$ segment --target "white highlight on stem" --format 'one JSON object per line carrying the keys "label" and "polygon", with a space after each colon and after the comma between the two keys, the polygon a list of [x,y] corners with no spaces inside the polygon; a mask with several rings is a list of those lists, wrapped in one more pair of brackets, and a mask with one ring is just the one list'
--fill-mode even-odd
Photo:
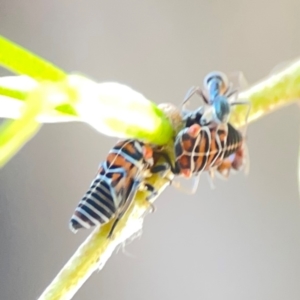
{"label": "white highlight on stem", "polygon": [[157,119],[151,114],[152,108],[152,103],[148,100],[140,93],[125,85],[113,82],[108,82],[97,84],[93,81],[78,75],[70,75],[68,79],[70,86],[74,86],[74,91],[76,88],[77,96],[77,101],[74,102],[74,106],[81,120],[89,124],[101,133],[111,136],[117,136],[121,138],[129,137],[125,128],[134,128],[139,124],[140,131],[154,132],[157,127]]}

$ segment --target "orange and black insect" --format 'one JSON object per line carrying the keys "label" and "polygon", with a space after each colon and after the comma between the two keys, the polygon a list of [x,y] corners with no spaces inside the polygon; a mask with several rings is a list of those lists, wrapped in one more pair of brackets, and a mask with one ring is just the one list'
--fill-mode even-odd
{"label": "orange and black insect", "polygon": [[180,174],[186,177],[199,174],[203,171],[208,171],[212,174],[215,169],[224,176],[228,176],[230,169],[238,170],[242,168],[245,162],[244,139],[242,133],[233,127],[228,121],[230,114],[231,106],[238,104],[246,104],[250,106],[248,101],[242,102],[230,101],[230,97],[237,93],[228,82],[227,78],[223,73],[217,72],[212,72],[205,78],[204,82],[205,90],[203,91],[197,87],[189,91],[183,103],[183,107],[194,93],[201,95],[205,105],[194,111],[184,111],[185,128],[179,132],[175,141],[175,149],[176,163]]}
{"label": "orange and black insect", "polygon": [[209,125],[202,126],[198,124],[194,124],[180,131],[175,140],[175,149],[176,163],[180,173],[185,177],[189,177],[200,174],[203,171],[207,171],[211,172],[215,169],[224,176],[227,176],[231,168],[238,170],[244,165],[244,153],[243,146],[244,140],[240,132],[235,129],[230,123],[217,126],[217,127]]}
{"label": "orange and black insect", "polygon": [[90,228],[94,226],[104,224],[116,216],[116,221],[109,235],[110,236],[119,219],[122,217],[129,207],[137,190],[142,187],[143,179],[148,176],[149,170],[153,165],[153,151],[151,147],[142,142],[135,140],[124,140],[117,143],[109,152],[107,159],[100,166],[96,177],[91,184],[89,189],[84,196],[78,205],[70,221],[70,229],[74,232],[81,228]]}

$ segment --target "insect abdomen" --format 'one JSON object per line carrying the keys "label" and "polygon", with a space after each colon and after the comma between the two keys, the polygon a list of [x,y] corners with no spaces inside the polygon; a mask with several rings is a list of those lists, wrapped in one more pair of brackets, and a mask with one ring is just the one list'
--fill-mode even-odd
{"label": "insect abdomen", "polygon": [[89,190],[82,199],[75,211],[71,219],[70,223],[70,227],[72,231],[76,231],[81,228],[89,228],[96,225],[105,223],[109,221],[115,213],[116,209],[114,205],[113,194],[112,188],[107,181],[107,177],[99,174],[92,183]]}
{"label": "insect abdomen", "polygon": [[226,158],[237,151],[242,144],[243,140],[242,135],[233,126],[228,123],[221,127],[212,128],[208,126],[201,126],[198,124],[194,124],[191,126],[182,130],[177,136],[175,143],[175,153],[177,165],[180,171],[183,175],[188,177],[192,174],[198,173],[204,170],[207,170],[218,165]]}
{"label": "insect abdomen", "polygon": [[224,158],[226,158],[228,157],[237,151],[238,148],[242,146],[243,140],[242,134],[237,130],[229,123],[227,123],[228,127],[227,137],[226,142],[226,147],[224,153]]}

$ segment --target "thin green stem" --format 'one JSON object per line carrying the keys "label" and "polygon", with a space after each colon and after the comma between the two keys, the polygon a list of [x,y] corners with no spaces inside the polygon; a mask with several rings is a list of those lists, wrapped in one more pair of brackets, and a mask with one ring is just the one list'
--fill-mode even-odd
{"label": "thin green stem", "polygon": [[58,81],[62,80],[66,77],[66,73],[62,70],[51,63],[45,60],[30,52],[24,48],[1,36],[0,37],[0,65],[8,69],[17,74],[27,75],[37,80],[43,80]]}
{"label": "thin green stem", "polygon": [[11,157],[15,155],[17,151],[19,151],[22,146],[34,136],[41,126],[41,125],[36,119],[43,109],[43,100],[38,97],[35,93],[31,93],[28,98],[26,102],[25,111],[21,114],[20,118],[14,121],[8,120],[3,123],[0,127],[0,168],[6,164]]}
{"label": "thin green stem", "polygon": [[[143,95],[124,85],[112,82],[99,84],[83,76],[77,75],[68,75],[65,80],[57,82],[51,82],[52,90],[47,89],[41,96],[44,99],[63,99],[63,103],[53,106],[51,110],[43,111],[43,115],[38,116],[38,120],[44,122],[53,119],[54,122],[65,121],[79,121],[87,123],[103,134],[110,136],[121,138],[136,138],[159,145],[165,144],[172,138],[174,131],[169,121],[159,107],[154,103],[146,99]],[[7,104],[11,98],[12,105],[1,105],[1,102],[4,103],[4,99],[0,102],[0,117],[5,117],[5,106],[10,107],[21,107],[16,105],[16,99],[24,98],[27,92],[36,86],[37,82],[28,81],[29,77],[23,76],[16,76],[15,78],[18,89],[13,87],[12,83],[14,78],[0,78],[0,97],[2,87],[2,95],[11,97],[5,100]],[[18,117],[19,113],[12,114],[11,108],[8,112],[7,117],[13,116]],[[50,91],[50,96],[46,93]],[[25,88],[27,83],[28,89]]]}
{"label": "thin green stem", "polygon": [[26,98],[28,94],[28,92],[24,91],[19,89],[11,88],[4,86],[1,85],[1,80],[0,82],[0,95],[16,99],[17,100],[24,101]]}
{"label": "thin green stem", "polygon": [[38,83],[37,81],[25,75],[20,75],[22,76],[10,76],[0,77],[0,96],[4,96],[12,98],[19,100],[24,101],[26,100],[28,95],[33,89],[37,87]]}
{"label": "thin green stem", "polygon": [[[300,60],[297,60],[281,71],[268,77],[246,90],[241,92],[238,97],[238,100],[242,101],[247,100],[251,103],[251,113],[247,122],[252,122],[284,106],[291,104],[300,99]],[[248,107],[244,105],[238,105],[230,121],[238,127],[245,125],[245,115]]]}

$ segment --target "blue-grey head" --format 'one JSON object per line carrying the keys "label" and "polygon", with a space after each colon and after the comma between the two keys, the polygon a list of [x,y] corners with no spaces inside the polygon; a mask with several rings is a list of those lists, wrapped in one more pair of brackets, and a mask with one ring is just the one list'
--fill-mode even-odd
{"label": "blue-grey head", "polygon": [[208,74],[204,79],[204,87],[208,94],[208,99],[211,105],[214,100],[214,99],[220,95],[224,95],[227,91],[229,86],[229,82],[227,77],[224,73],[217,71],[213,71]]}
{"label": "blue-grey head", "polygon": [[223,73],[218,71],[214,71],[209,73],[204,80],[204,86],[207,93],[208,99],[208,104],[212,106],[212,116],[215,122],[220,123],[227,123],[229,119],[230,113],[230,106],[229,100],[226,94],[227,94],[229,87],[229,82],[227,76]]}

